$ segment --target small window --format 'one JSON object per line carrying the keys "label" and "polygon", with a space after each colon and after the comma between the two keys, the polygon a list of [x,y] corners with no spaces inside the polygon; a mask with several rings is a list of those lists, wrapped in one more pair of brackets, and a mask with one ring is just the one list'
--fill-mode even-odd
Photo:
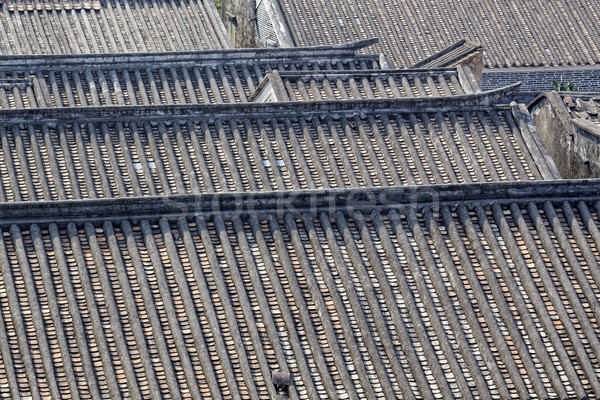
{"label": "small window", "polygon": [[235,46],[236,32],[236,30],[238,25],[237,21],[237,17],[229,16],[227,25],[228,35],[232,44]]}

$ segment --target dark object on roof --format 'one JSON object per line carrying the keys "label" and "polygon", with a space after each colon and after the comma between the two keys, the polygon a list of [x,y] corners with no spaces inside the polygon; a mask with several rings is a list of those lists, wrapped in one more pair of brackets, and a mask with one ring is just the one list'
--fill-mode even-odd
{"label": "dark object on roof", "polygon": [[[168,0],[160,1],[132,0],[123,1],[103,0],[75,1],[70,11],[63,1],[50,1],[34,0],[19,2],[5,2],[0,5],[0,54],[6,55],[118,53],[154,52],[204,50],[230,48],[231,45],[214,4],[211,0]],[[29,12],[10,12],[11,4],[17,7],[25,7]],[[83,8],[94,8],[93,12],[85,10],[76,11],[76,3],[81,3]]]}
{"label": "dark object on roof", "polygon": [[447,97],[311,103],[284,103],[196,106],[97,108],[26,110],[7,110],[0,112],[0,201],[23,201],[142,196],[168,194],[314,189],[498,181],[551,179],[560,177],[542,146],[527,111],[516,106],[492,107],[490,94]]}
{"label": "dark object on roof", "polygon": [[272,377],[273,383],[276,387],[280,387],[281,389],[285,389],[285,388],[290,386],[291,382],[291,377],[289,373],[281,372],[273,372]]}
{"label": "dark object on roof", "polygon": [[287,398],[289,391],[289,387],[291,384],[291,377],[289,372],[273,372],[272,377],[273,383],[280,398]]}
{"label": "dark object on roof", "polygon": [[306,71],[331,70],[354,70],[373,69],[378,67],[377,56],[355,55],[367,43],[360,42],[345,45],[285,50],[257,49],[173,53],[49,56],[0,56],[0,82],[9,82],[22,77],[31,81],[31,85],[21,85],[14,91],[15,86],[0,85],[0,109],[60,107],[193,104],[234,103],[247,101],[266,74],[273,69]]}
{"label": "dark object on roof", "polygon": [[599,117],[600,105],[600,93],[564,92],[545,92],[535,99],[529,106],[541,137],[553,158],[562,176],[566,178],[591,178],[600,177],[600,121]]}
{"label": "dark object on roof", "polygon": [[[125,211],[133,218],[81,220],[70,216],[70,204],[53,204],[65,219],[60,225],[42,222],[28,210],[10,226],[3,218],[0,239],[0,352],[0,393],[3,397],[98,398],[150,397],[233,398],[273,398],[277,395],[270,371],[289,371],[295,382],[289,388],[291,398],[458,398],[597,398],[600,391],[600,335],[599,204],[600,181],[534,184],[478,185],[479,199],[471,200],[474,187],[439,187],[442,203],[417,202],[401,189],[388,189],[385,195],[365,198],[365,189],[333,193],[328,207],[274,213],[226,209],[206,214],[190,208],[184,216],[176,199],[135,199],[169,207],[180,218],[133,217],[134,209],[111,207],[124,199],[99,202],[105,212]],[[298,198],[298,193],[275,193],[271,199]],[[238,198],[237,204],[251,206],[250,195]],[[203,204],[204,200],[188,198],[191,204]],[[393,204],[380,202],[391,197]]]}
{"label": "dark object on roof", "polygon": [[587,0],[510,1],[502,0],[493,2],[444,0],[436,1],[344,0],[333,2],[326,0],[268,0],[276,3],[271,18],[280,23],[282,28],[277,31],[281,42],[290,42],[295,46],[342,43],[346,41],[374,37],[381,38],[381,44],[376,52],[383,52],[389,57],[396,68],[408,67],[440,51],[465,37],[473,42],[482,44],[485,49],[483,57],[485,66],[490,68],[540,66],[594,65],[600,63],[600,9]]}

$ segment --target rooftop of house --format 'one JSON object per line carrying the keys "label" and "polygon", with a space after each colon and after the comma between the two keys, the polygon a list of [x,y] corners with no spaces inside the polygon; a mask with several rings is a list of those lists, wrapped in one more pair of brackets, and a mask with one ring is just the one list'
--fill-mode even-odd
{"label": "rooftop of house", "polygon": [[574,92],[570,93],[564,93],[561,97],[566,108],[571,118],[571,123],[578,131],[583,132],[593,137],[596,142],[600,141],[600,120],[599,116],[600,108],[600,93],[581,93]]}
{"label": "rooftop of house", "polygon": [[403,185],[498,181],[555,179],[559,177],[556,168],[541,144],[527,110],[522,106],[493,106],[494,94],[481,93],[447,98],[420,98],[333,102],[290,102],[257,104],[187,105],[27,109],[0,111],[0,200],[9,202],[221,192],[250,192],[328,188],[375,187]]}
{"label": "rooftop of house", "polygon": [[538,131],[549,152],[556,161],[556,165],[562,176],[566,178],[591,178],[600,176],[600,120],[597,115],[600,110],[600,93],[590,93],[580,92],[552,91],[542,93],[529,104],[528,108],[534,121],[538,126]]}
{"label": "rooftop of house", "polygon": [[[560,398],[594,398],[600,392],[599,293],[600,281],[599,181],[563,181],[327,191],[228,194],[16,204],[0,203],[0,327],[5,334],[0,336],[0,394],[14,398],[122,398],[126,397],[257,398],[287,394],[292,398],[395,398],[399,397]],[[291,386],[274,386],[273,371],[290,375]]]}
{"label": "rooftop of house", "polygon": [[378,36],[381,40],[375,51],[385,53],[395,68],[408,68],[463,39],[482,44],[484,50],[483,57],[485,66],[491,68],[551,66],[594,65],[600,63],[600,11],[591,0],[558,0],[527,2],[507,0],[495,1],[457,1],[453,0],[392,2],[387,0],[345,0],[333,2],[322,0],[271,0],[273,5],[271,15],[282,45],[302,46],[341,43]]}
{"label": "rooftop of house", "polygon": [[162,1],[128,0],[4,0],[0,4],[0,54],[6,55],[75,54],[157,52],[222,49],[231,48],[231,44],[212,0],[170,0]]}
{"label": "rooftop of house", "polygon": [[373,55],[359,55],[355,54],[371,42],[364,41],[342,45],[290,50],[278,49],[234,49],[214,51],[126,54],[41,56],[0,56],[0,109],[15,109],[28,108],[180,104],[206,104],[246,102],[267,73],[275,69],[283,71],[303,71],[307,73],[324,70],[358,70],[379,68],[378,57]]}
{"label": "rooftop of house", "polygon": [[305,71],[281,72],[277,70],[268,73],[249,101],[263,101],[268,92],[272,92],[272,101],[305,101],[367,99],[372,99],[456,96],[481,92],[479,85],[468,67],[459,66],[455,68],[419,70],[371,70]]}

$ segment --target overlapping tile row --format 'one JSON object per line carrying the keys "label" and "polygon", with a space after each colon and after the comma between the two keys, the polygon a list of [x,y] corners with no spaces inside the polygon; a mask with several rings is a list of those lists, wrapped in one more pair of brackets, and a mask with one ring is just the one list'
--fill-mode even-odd
{"label": "overlapping tile row", "polygon": [[387,98],[436,97],[462,95],[468,93],[474,93],[479,87],[473,87],[468,80],[461,80],[457,69],[439,70],[433,70],[425,72],[411,71],[392,71],[388,70],[347,72],[303,72],[278,72],[282,87],[286,95],[286,101],[306,101],[337,100]]}
{"label": "overlapping tile row", "polygon": [[579,201],[550,202],[541,200],[521,203],[458,203],[433,210],[427,203],[415,208],[344,211],[325,209],[302,213],[197,216],[177,219],[73,222],[62,225],[22,224],[2,227],[0,246],[0,346],[0,396],[12,398],[273,398],[276,394],[270,378],[273,371],[291,372],[290,398],[598,398],[600,369],[600,288],[600,203]]}
{"label": "overlapping tile row", "polygon": [[71,9],[79,10],[83,9],[88,10],[92,9],[95,10],[99,10],[102,6],[100,0],[2,0],[0,3],[0,7],[4,7],[9,11],[17,11],[21,12],[25,11],[42,10],[73,10]]}
{"label": "overlapping tile row", "polygon": [[515,110],[507,108],[420,113],[385,111],[357,112],[338,110],[334,105],[306,117],[296,103],[274,108],[262,117],[255,116],[270,105],[259,105],[250,110],[239,106],[217,109],[201,108],[203,117],[178,117],[170,120],[158,109],[150,108],[155,116],[147,119],[115,114],[114,119],[84,122],[86,117],[55,114],[59,119],[27,123],[0,123],[0,201],[28,201],[161,195],[192,193],[237,192],[327,188],[377,187],[450,183],[549,179],[557,176],[553,165],[543,160],[544,149],[538,145],[528,123],[514,116]]}
{"label": "overlapping tile row", "polygon": [[422,60],[464,38],[483,45],[485,49],[484,59],[486,66],[492,68],[503,67],[577,65],[591,65],[600,63],[600,12],[594,0],[559,0],[528,2],[509,0],[459,1],[455,0],[415,1],[394,2],[386,0],[346,0],[337,2],[305,0],[296,1],[277,0],[292,42],[297,46],[337,43],[356,40],[367,37],[381,37],[382,43],[377,49],[387,55],[397,68],[408,67]]}
{"label": "overlapping tile row", "polygon": [[295,53],[282,51],[232,51],[220,53],[212,52],[129,55],[74,57],[57,58],[53,60],[15,57],[2,57],[0,68],[0,109],[126,105],[197,104],[232,103],[247,101],[266,74],[274,69],[296,71],[378,69],[377,56],[355,56],[353,47],[346,50],[334,47],[325,47]]}
{"label": "overlapping tile row", "polygon": [[106,1],[102,0],[99,6],[92,10],[83,9],[79,10],[54,7],[50,10],[36,8],[26,13],[9,11],[8,4],[0,4],[0,54],[32,55],[37,54],[69,54],[155,52],[224,49],[232,47],[213,2],[209,0],[170,0],[160,1],[130,0]]}

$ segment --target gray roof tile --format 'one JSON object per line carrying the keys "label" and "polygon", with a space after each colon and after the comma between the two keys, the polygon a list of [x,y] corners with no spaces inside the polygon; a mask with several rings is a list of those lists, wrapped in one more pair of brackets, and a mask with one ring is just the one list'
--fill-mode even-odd
{"label": "gray roof tile", "polygon": [[425,59],[420,61],[412,66],[412,68],[417,68],[428,69],[448,67],[459,65],[463,62],[466,61],[475,56],[480,57],[483,50],[482,45],[463,39],[455,43]]}
{"label": "gray roof tile", "polygon": [[[95,0],[91,1],[49,1],[43,0],[5,1],[0,6],[0,53],[4,55],[118,53],[155,52],[224,49],[232,47],[213,2],[209,0],[182,0],[150,1],[140,0],[118,1]],[[18,11],[23,7],[27,12],[15,12],[15,7]]]}
{"label": "gray roof tile", "polygon": [[73,9],[78,10],[83,9],[88,10],[92,9],[95,10],[99,10],[102,5],[101,0],[0,0],[0,6],[4,7],[9,11],[21,11],[19,12],[38,10],[71,10]]}
{"label": "gray roof tile", "polygon": [[[288,103],[205,106],[129,107],[118,109],[81,109],[7,110],[1,113],[0,134],[0,200],[9,202],[221,192],[244,192],[325,188],[376,187],[402,185],[549,179],[558,176],[554,166],[544,158],[545,150],[539,144],[529,126],[530,117],[517,108],[483,106],[458,100],[443,99],[444,109],[427,98],[403,108],[401,100],[329,103]],[[485,100],[485,94],[471,96]]]}
{"label": "gray roof tile", "polygon": [[378,68],[377,56],[357,56],[355,52],[364,47],[366,43],[355,43],[347,46],[330,46],[289,51],[283,50],[236,50],[166,53],[55,56],[0,56],[0,109],[66,107],[183,104],[206,104],[246,102],[267,73],[275,69],[291,71],[354,70]]}
{"label": "gray roof tile", "polygon": [[537,2],[524,2],[503,0],[491,2],[446,0],[393,2],[386,0],[345,0],[336,2],[305,0],[274,0],[277,4],[287,26],[289,36],[295,46],[342,43],[366,38],[379,37],[382,43],[376,47],[376,52],[384,52],[392,61],[395,68],[408,67],[465,38],[483,45],[485,66],[492,68],[503,67],[593,65],[600,62],[600,14],[593,0],[556,0]]}
{"label": "gray roof tile", "polygon": [[426,97],[443,97],[469,94],[481,91],[478,85],[473,86],[466,76],[470,71],[466,72],[466,68],[460,67],[454,69],[406,70],[373,70],[315,71],[282,72],[276,71],[267,74],[261,85],[248,101],[256,101],[263,90],[274,90],[276,101],[317,101],[326,100],[330,101],[343,100],[403,98]]}
{"label": "gray roof tile", "polygon": [[[413,200],[410,190],[387,189],[372,203],[361,201],[365,190],[313,194],[321,203],[310,210],[251,211],[240,209],[202,213],[203,203],[214,207],[220,199],[181,198],[194,216],[182,215],[178,204],[155,198],[128,204],[121,200],[53,204],[53,212],[63,215],[60,224],[43,222],[43,208],[11,209],[20,219],[2,221],[0,248],[0,325],[5,334],[0,337],[0,377],[10,384],[0,385],[0,393],[7,396],[68,398],[77,397],[276,397],[272,371],[291,373],[291,398],[473,397],[478,398],[595,398],[600,392],[598,305],[600,228],[598,199],[580,200],[598,192],[598,181],[536,184],[478,185],[479,198],[469,186],[438,187],[440,203]],[[301,200],[298,193],[265,194],[263,201]],[[131,218],[137,213],[152,210],[165,217]],[[229,206],[256,207],[240,197]],[[92,217],[95,206],[113,218]],[[89,204],[88,216],[75,216]],[[343,206],[338,200],[355,198]]]}

